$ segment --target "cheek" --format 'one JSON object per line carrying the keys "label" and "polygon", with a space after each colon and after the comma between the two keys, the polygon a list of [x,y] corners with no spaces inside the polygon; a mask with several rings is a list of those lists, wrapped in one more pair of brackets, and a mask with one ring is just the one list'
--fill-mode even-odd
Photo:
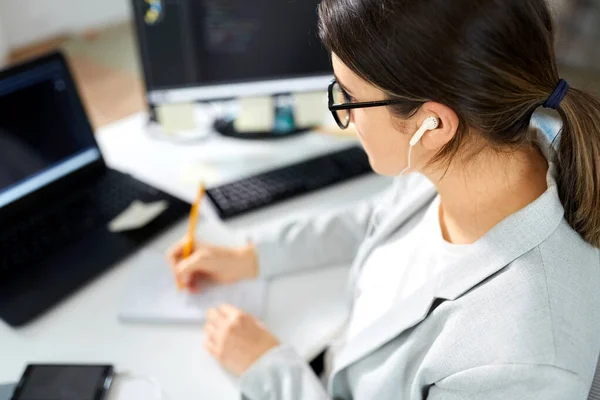
{"label": "cheek", "polygon": [[360,140],[368,155],[372,166],[375,171],[382,175],[396,175],[403,169],[406,162],[408,145],[408,138],[403,135],[392,122],[387,110],[367,109],[359,109],[354,111],[353,117],[355,126],[358,132]]}
{"label": "cheek", "polygon": [[365,139],[367,137],[367,133],[370,131],[368,122],[368,118],[365,118],[364,114],[364,110],[360,109],[356,109],[351,111],[351,121],[354,125],[361,139]]}

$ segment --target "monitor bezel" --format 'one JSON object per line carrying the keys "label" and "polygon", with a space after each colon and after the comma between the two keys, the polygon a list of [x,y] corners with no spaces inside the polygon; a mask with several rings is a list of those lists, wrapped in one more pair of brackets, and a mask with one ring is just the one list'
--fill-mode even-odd
{"label": "monitor bezel", "polygon": [[[317,71],[308,74],[258,78],[252,79],[230,80],[192,84],[172,85],[151,85],[147,83],[153,81],[148,58],[149,45],[146,39],[144,16],[141,6],[137,0],[131,0],[132,9],[134,13],[136,45],[144,78],[145,91],[147,102],[151,109],[157,106],[172,104],[228,101],[240,98],[283,95],[293,93],[326,92],[328,86],[334,78],[332,67],[325,71]],[[191,64],[195,63],[188,55],[184,62]]]}
{"label": "monitor bezel", "polygon": [[201,85],[189,87],[179,87],[148,90],[147,95],[147,100],[150,105],[155,106],[170,104],[204,102],[214,102],[247,97],[273,96],[282,94],[310,92],[326,92],[328,86],[334,78],[333,73],[315,76],[296,78],[287,78],[224,83],[213,85]]}

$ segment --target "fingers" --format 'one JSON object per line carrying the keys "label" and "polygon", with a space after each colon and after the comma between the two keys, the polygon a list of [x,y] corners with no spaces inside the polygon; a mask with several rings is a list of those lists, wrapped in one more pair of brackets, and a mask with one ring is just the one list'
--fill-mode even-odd
{"label": "fingers", "polygon": [[[198,293],[199,289],[194,275],[196,274],[196,266],[198,263],[197,250],[184,261],[183,256],[184,250],[189,240],[185,236],[181,241],[170,248],[166,253],[166,257],[169,264],[174,272],[179,289],[187,289],[193,293]],[[198,244],[194,244],[192,249],[197,249],[199,248]]]}
{"label": "fingers", "polygon": [[222,304],[218,309],[222,314],[227,316],[230,320],[234,319],[245,313],[243,311],[231,305],[227,304]]}
{"label": "fingers", "polygon": [[174,268],[180,260],[181,258],[182,251],[182,247],[181,243],[179,243],[169,248],[169,249],[166,254],[166,257],[171,267]]}
{"label": "fingers", "polygon": [[[188,241],[188,237],[184,237],[184,238],[170,248],[168,250],[166,254],[169,264],[174,267],[181,261],[184,249]],[[198,247],[194,245],[194,248]]]}
{"label": "fingers", "polygon": [[206,335],[212,339],[214,340],[215,339],[218,337],[219,331],[215,324],[207,322],[205,325],[204,330]]}
{"label": "fingers", "polygon": [[218,327],[223,325],[227,323],[229,319],[228,315],[224,311],[219,308],[212,308],[207,311],[206,317],[206,321],[207,325],[212,325],[218,328]]}
{"label": "fingers", "polygon": [[184,286],[191,289],[194,285],[195,279],[198,275],[203,275],[202,262],[202,253],[196,252],[189,257],[178,262],[175,267],[175,273],[179,282]]}
{"label": "fingers", "polygon": [[222,352],[222,345],[228,322],[227,315],[218,309],[214,308],[207,311],[206,322],[204,329],[205,336],[204,341],[204,346],[206,350],[218,360],[221,358]]}
{"label": "fingers", "polygon": [[205,335],[203,344],[205,349],[218,360],[221,355],[220,347],[217,340],[217,334],[213,327],[207,324],[205,327]]}
{"label": "fingers", "polygon": [[196,294],[200,293],[200,277],[197,276],[193,278],[192,279],[189,286],[188,285],[188,289],[192,294]]}
{"label": "fingers", "polygon": [[188,290],[193,293],[198,293],[202,291],[207,287],[214,286],[217,282],[209,272],[201,271],[203,272],[196,272],[191,276],[189,287],[188,285]]}
{"label": "fingers", "polygon": [[219,330],[214,324],[210,323],[206,323],[204,330],[205,336],[205,340],[209,342],[213,345],[216,346],[221,342],[222,338],[221,332]]}
{"label": "fingers", "polygon": [[223,304],[216,309],[220,316],[220,318],[216,321],[224,325],[218,327],[226,332],[230,333],[235,330],[241,328],[246,325],[247,322],[252,320],[253,318],[248,315],[243,311],[231,305]]}
{"label": "fingers", "polygon": [[174,270],[177,280],[181,285],[185,287],[189,287],[191,283],[193,274],[195,273],[195,267],[197,260],[196,255],[192,254],[191,256],[176,263]]}

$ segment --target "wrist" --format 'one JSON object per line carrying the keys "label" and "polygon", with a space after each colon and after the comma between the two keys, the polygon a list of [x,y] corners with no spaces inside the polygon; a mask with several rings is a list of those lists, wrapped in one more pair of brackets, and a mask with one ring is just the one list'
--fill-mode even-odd
{"label": "wrist", "polygon": [[257,279],[259,271],[259,267],[258,256],[254,244],[250,243],[239,250],[239,254],[242,260],[242,265],[244,265],[244,279]]}
{"label": "wrist", "polygon": [[282,347],[281,343],[276,343],[276,344],[268,346],[263,347],[263,349],[260,353],[253,357],[252,361],[240,372],[240,377],[248,374],[252,370],[260,369],[262,364],[264,364],[270,357],[270,355],[275,353],[278,349]]}

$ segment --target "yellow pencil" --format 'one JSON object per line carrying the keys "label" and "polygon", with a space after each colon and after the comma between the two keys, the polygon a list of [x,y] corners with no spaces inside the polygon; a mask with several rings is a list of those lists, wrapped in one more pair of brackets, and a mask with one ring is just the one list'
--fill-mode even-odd
{"label": "yellow pencil", "polygon": [[[189,218],[189,222],[187,238],[182,254],[182,259],[188,258],[192,254],[195,241],[195,235],[199,214],[201,203],[206,192],[205,185],[201,183],[196,199],[192,205]],[[180,290],[184,288],[181,282],[180,283],[179,279],[177,283]]]}

